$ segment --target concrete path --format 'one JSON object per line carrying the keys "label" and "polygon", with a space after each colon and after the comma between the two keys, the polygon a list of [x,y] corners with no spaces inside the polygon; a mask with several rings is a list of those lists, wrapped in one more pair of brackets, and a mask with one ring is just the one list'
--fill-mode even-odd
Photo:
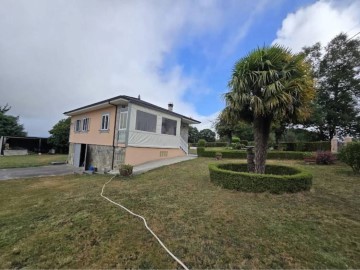
{"label": "concrete path", "polygon": [[70,165],[53,165],[49,166],[34,167],[24,168],[16,168],[4,169],[0,169],[0,180],[6,180],[22,178],[37,177],[48,176],[63,175],[72,174],[76,172],[79,172],[79,168],[76,168]]}
{"label": "concrete path", "polygon": [[190,155],[186,156],[178,157],[167,159],[161,160],[145,163],[140,165],[134,166],[133,171],[133,173],[134,175],[144,173],[151,170],[164,166],[173,164],[178,163],[184,161],[191,160],[197,158],[197,156],[195,155]]}
{"label": "concrete path", "polygon": [[[21,178],[40,177],[49,176],[64,175],[83,172],[82,168],[77,168],[73,166],[69,165],[52,165],[50,166],[33,167],[25,168],[20,168],[0,169],[0,181],[3,180],[17,179]],[[189,156],[178,157],[167,159],[150,162],[133,167],[133,174],[140,174],[160,167],[177,163],[197,158],[197,155],[187,155]],[[117,174],[119,171],[112,171],[111,174]]]}
{"label": "concrete path", "polygon": [[[197,155],[187,155],[189,156],[185,156],[172,158],[161,160],[154,161],[135,166],[134,166],[133,170],[133,174],[135,175],[144,173],[151,170],[165,166],[177,163],[184,161],[191,160],[197,158]],[[114,170],[109,173],[114,175],[119,173],[119,171],[118,170]]]}

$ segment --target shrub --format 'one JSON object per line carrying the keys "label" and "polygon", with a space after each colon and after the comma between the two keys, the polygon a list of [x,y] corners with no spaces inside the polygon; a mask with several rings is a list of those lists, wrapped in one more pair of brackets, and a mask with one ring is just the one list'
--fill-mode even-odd
{"label": "shrub", "polygon": [[217,160],[223,159],[222,158],[222,153],[220,152],[216,152],[215,156]]}
{"label": "shrub", "polygon": [[234,136],[233,138],[232,136],[232,143],[236,143],[235,144],[240,142],[240,138]]}
{"label": "shrub", "polygon": [[343,147],[338,155],[339,159],[348,165],[352,168],[354,172],[360,174],[360,142],[352,142],[347,144],[347,145]]}
{"label": "shrub", "polygon": [[245,145],[240,143],[236,143],[234,147],[232,148],[239,150],[245,147]]}
{"label": "shrub", "polygon": [[[205,150],[205,148],[197,148],[197,153],[199,157],[215,157],[216,152],[221,152],[223,156],[223,158],[238,159],[246,159],[247,155],[246,151],[244,150],[227,150],[217,151],[209,150]],[[269,151],[267,155],[268,160],[269,159],[290,160],[303,160],[304,158],[307,154],[307,152],[296,152],[274,151]]]}
{"label": "shrub", "polygon": [[210,180],[216,184],[228,189],[233,189],[246,192],[263,192],[268,191],[272,193],[295,192],[306,190],[310,190],[312,183],[312,175],[307,172],[297,168],[275,165],[266,165],[266,174],[247,173],[247,164],[209,164]]}
{"label": "shrub", "polygon": [[331,142],[329,141],[320,141],[318,142],[289,142],[281,143],[279,144],[279,148],[284,150],[285,151],[300,151],[313,152],[321,150],[322,151],[330,151],[331,147]]}
{"label": "shrub", "polygon": [[119,171],[121,176],[128,176],[132,175],[133,171],[133,166],[129,164],[122,164],[120,167]]}
{"label": "shrub", "polygon": [[205,147],[206,145],[206,141],[204,139],[200,139],[198,142],[197,146],[200,147]]}
{"label": "shrub", "polygon": [[240,140],[240,144],[243,144],[244,146],[248,146],[248,141],[246,140]]}
{"label": "shrub", "polygon": [[317,151],[315,156],[316,164],[325,165],[333,164],[334,163],[336,158],[335,157],[330,151]]}
{"label": "shrub", "polygon": [[226,147],[227,145],[227,143],[225,142],[206,142],[205,146],[208,147]]}

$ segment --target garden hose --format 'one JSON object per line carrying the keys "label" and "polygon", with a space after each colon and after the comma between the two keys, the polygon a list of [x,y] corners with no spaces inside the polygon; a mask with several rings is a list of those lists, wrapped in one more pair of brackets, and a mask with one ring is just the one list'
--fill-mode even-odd
{"label": "garden hose", "polygon": [[122,205],[113,201],[107,197],[103,195],[104,189],[107,184],[111,182],[116,175],[115,175],[103,185],[102,190],[100,195],[105,199],[114,204],[120,207],[125,210],[132,215],[137,217],[143,220],[144,223],[146,228],[156,239],[160,244],[173,259],[182,266],[185,270],[189,270],[186,265],[173,254],[163,243],[158,237],[149,227],[146,222],[145,218],[133,212]]}

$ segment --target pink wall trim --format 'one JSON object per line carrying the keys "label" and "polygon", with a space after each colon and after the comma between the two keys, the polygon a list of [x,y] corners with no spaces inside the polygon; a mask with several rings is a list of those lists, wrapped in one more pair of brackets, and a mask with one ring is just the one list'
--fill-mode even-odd
{"label": "pink wall trim", "polygon": [[[171,158],[175,157],[184,156],[185,154],[181,149],[159,148],[155,148],[135,147],[128,147],[126,148],[125,159],[125,164],[137,165],[148,162],[158,160]],[[163,153],[167,152],[167,156],[160,156],[161,152]]]}
{"label": "pink wall trim", "polygon": [[[74,143],[92,144],[99,145],[113,145],[113,138],[115,118],[115,112],[116,110],[114,106],[106,108],[84,113],[71,117],[71,122],[70,135],[69,142]],[[75,132],[74,126],[77,119],[83,120],[83,118],[90,118],[89,131],[85,132]],[[110,116],[109,131],[100,131],[101,125],[102,115],[109,112]]]}

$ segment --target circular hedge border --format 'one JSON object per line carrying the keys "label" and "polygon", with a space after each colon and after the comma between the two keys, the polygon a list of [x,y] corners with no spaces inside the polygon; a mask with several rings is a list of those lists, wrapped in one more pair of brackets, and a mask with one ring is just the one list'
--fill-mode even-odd
{"label": "circular hedge border", "polygon": [[228,189],[233,189],[246,192],[263,192],[268,191],[272,193],[295,192],[306,190],[310,190],[312,183],[312,175],[309,173],[298,168],[278,165],[266,165],[266,174],[247,173],[247,164],[229,163],[225,164],[209,164],[210,178],[211,181],[218,185]]}

